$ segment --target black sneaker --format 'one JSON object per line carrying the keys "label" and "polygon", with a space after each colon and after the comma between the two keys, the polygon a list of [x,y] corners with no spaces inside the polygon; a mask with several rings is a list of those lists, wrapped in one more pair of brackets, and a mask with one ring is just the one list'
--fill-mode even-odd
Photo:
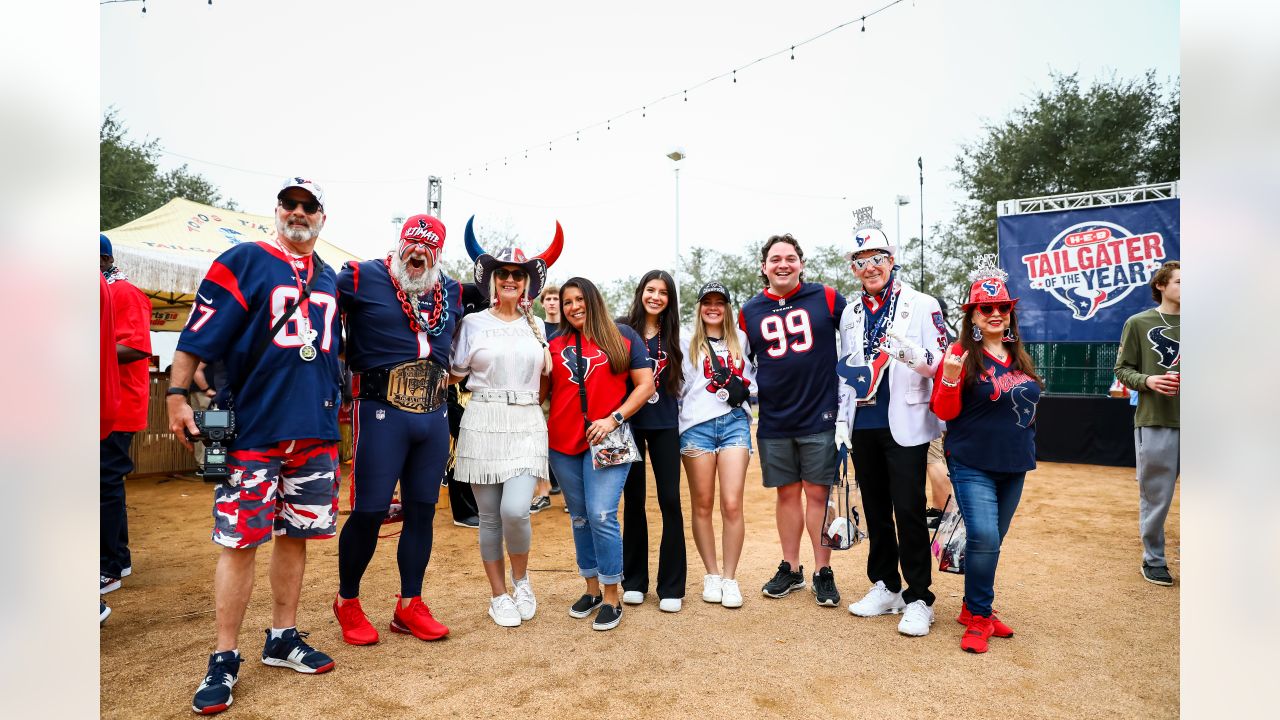
{"label": "black sneaker", "polygon": [[193,711],[202,714],[214,714],[228,709],[233,704],[232,689],[238,679],[238,671],[242,660],[236,649],[210,655],[206,675],[195,693],[192,704]]}
{"label": "black sneaker", "polygon": [[100,600],[100,626],[105,623],[112,611],[110,607],[106,606],[104,602]]}
{"label": "black sneaker", "polygon": [[540,496],[535,499],[531,505],[530,510],[531,514],[536,514],[542,510],[550,507],[551,503],[548,496]]}
{"label": "black sneaker", "polygon": [[763,586],[762,590],[764,595],[775,598],[781,598],[796,590],[804,589],[805,583],[802,564],[797,571],[793,572],[788,562],[784,560],[779,564],[778,569],[772,579]]}
{"label": "black sneaker", "polygon": [[313,674],[328,672],[334,668],[335,663],[329,656],[309,646],[303,639],[310,634],[305,632],[299,633],[294,627],[286,630],[280,638],[272,639],[270,629],[266,630],[267,639],[262,654],[262,662],[267,665],[291,668],[300,673]]}
{"label": "black sneaker", "polygon": [[1142,573],[1145,580],[1151,583],[1163,586],[1171,586],[1173,583],[1173,579],[1166,566],[1155,566],[1149,565],[1144,562],[1142,569]]}
{"label": "black sneaker", "polygon": [[569,616],[579,619],[584,618],[603,602],[603,595],[596,595],[584,594],[580,599],[573,604],[569,610]]}
{"label": "black sneaker", "polygon": [[467,528],[478,529],[479,525],[479,520],[478,516],[472,516],[461,520],[457,519],[453,520],[454,525]]}
{"label": "black sneaker", "polygon": [[929,507],[926,511],[927,528],[930,530],[934,530],[938,528],[943,512],[943,511],[937,508]]}
{"label": "black sneaker", "polygon": [[823,568],[817,573],[813,575],[812,589],[816,597],[817,604],[826,607],[836,607],[840,601],[840,595],[836,587],[832,569],[828,566]]}
{"label": "black sneaker", "polygon": [[593,630],[602,631],[606,631],[615,627],[620,623],[623,613],[623,609],[621,604],[615,606],[606,604],[601,607],[592,624]]}

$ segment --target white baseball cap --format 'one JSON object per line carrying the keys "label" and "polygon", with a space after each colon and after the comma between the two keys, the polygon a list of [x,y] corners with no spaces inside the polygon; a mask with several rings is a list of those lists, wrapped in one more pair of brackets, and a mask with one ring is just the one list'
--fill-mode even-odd
{"label": "white baseball cap", "polygon": [[323,208],[325,204],[323,189],[314,181],[298,176],[285,179],[282,184],[281,189],[277,195],[278,199],[283,196],[284,192],[289,189],[295,187],[300,188],[310,193],[321,206]]}

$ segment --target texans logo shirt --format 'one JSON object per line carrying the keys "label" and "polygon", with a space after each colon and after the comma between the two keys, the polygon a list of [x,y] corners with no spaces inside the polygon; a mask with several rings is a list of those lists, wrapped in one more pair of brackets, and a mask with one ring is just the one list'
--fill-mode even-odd
{"label": "texans logo shirt", "polygon": [[840,317],[847,302],[834,288],[817,283],[801,283],[791,292],[781,298],[766,289],[745,303],[739,315],[739,326],[746,334],[755,364],[759,391],[759,422],[757,436],[763,438],[799,437],[833,429],[838,407],[838,379],[835,372],[837,357],[836,339]]}
{"label": "texans logo shirt", "polygon": [[628,394],[630,370],[652,367],[645,343],[630,325],[617,324],[629,354],[629,370],[615,374],[610,368],[607,354],[589,339],[582,336],[582,374],[577,369],[578,350],[576,346],[577,333],[570,331],[561,334],[551,340],[549,346],[552,364],[548,433],[550,449],[569,455],[581,454],[589,450],[585,435],[585,422],[578,388],[585,388],[589,416],[592,421],[606,417],[621,406]]}
{"label": "texans logo shirt", "polygon": [[[218,402],[225,408],[229,389],[234,388],[232,406],[236,412],[237,436],[230,449],[259,448],[283,441],[300,439],[339,440],[337,414],[342,397],[338,358],[342,348],[335,272],[313,253],[310,263],[291,259],[271,243],[257,242],[237,244],[216,258],[198,289],[191,312],[176,347],[208,362],[225,361],[230,388],[219,388]],[[308,302],[298,309],[273,337],[269,332],[288,306],[300,298],[299,278],[305,284],[312,272],[318,272]],[[305,314],[317,335],[314,344],[318,354],[312,362],[303,361],[298,351],[304,344],[298,321]],[[254,349],[269,335],[262,355],[255,366],[249,367]]]}
{"label": "texans logo shirt", "polygon": [[[671,370],[670,344],[674,339],[663,336],[659,343],[659,336],[655,335],[644,344],[650,367],[654,370],[654,376],[658,398],[657,402],[647,403],[638,410],[629,421],[633,428],[655,430],[676,428],[678,424],[679,410],[676,397],[669,394],[663,386]],[[629,384],[628,392],[633,389]]]}
{"label": "texans logo shirt", "polygon": [[[441,273],[443,329],[435,336],[425,332],[414,333],[391,280],[388,268],[381,259],[359,262],[349,261],[339,274],[337,282],[339,303],[346,326],[346,359],[350,368],[357,372],[428,358],[446,368],[450,365],[453,338],[462,309],[461,284]],[[418,309],[423,320],[429,317],[434,308],[434,291],[429,288],[419,299]]]}
{"label": "texans logo shirt", "polygon": [[[1037,406],[1041,396],[1041,387],[1033,378],[1011,367],[1012,355],[1002,362],[984,350],[982,356],[984,370],[971,386],[965,387],[963,372],[958,382],[959,388],[946,388],[941,381],[944,366],[940,365],[936,375],[932,407],[936,414],[948,424],[944,443],[946,454],[967,466],[992,472],[1023,472],[1035,469],[1035,422]],[[959,344],[953,344],[948,352],[960,356],[964,352]]]}

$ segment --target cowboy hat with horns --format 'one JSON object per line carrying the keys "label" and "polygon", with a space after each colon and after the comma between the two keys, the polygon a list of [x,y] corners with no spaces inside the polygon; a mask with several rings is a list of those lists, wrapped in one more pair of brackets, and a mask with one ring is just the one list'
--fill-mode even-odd
{"label": "cowboy hat with horns", "polygon": [[526,297],[536,297],[546,284],[547,270],[558,258],[563,248],[563,231],[557,220],[554,238],[546,251],[531,258],[527,257],[520,248],[509,246],[492,253],[485,251],[478,242],[473,231],[474,214],[466,224],[464,235],[465,244],[468,254],[474,262],[474,278],[478,287],[482,289],[488,288],[490,276],[493,270],[499,267],[511,265],[523,268],[529,277],[526,287]]}

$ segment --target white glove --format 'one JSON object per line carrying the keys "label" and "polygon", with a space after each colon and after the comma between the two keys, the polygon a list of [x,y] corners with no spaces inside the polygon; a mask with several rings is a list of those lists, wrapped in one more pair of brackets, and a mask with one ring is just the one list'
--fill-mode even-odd
{"label": "white glove", "polygon": [[837,450],[848,450],[850,443],[850,429],[848,423],[844,421],[837,421],[835,424],[835,443]]}
{"label": "white glove", "polygon": [[889,332],[884,343],[878,347],[892,358],[907,365],[908,367],[913,368],[926,361],[926,355],[924,349],[920,346],[898,334]]}

